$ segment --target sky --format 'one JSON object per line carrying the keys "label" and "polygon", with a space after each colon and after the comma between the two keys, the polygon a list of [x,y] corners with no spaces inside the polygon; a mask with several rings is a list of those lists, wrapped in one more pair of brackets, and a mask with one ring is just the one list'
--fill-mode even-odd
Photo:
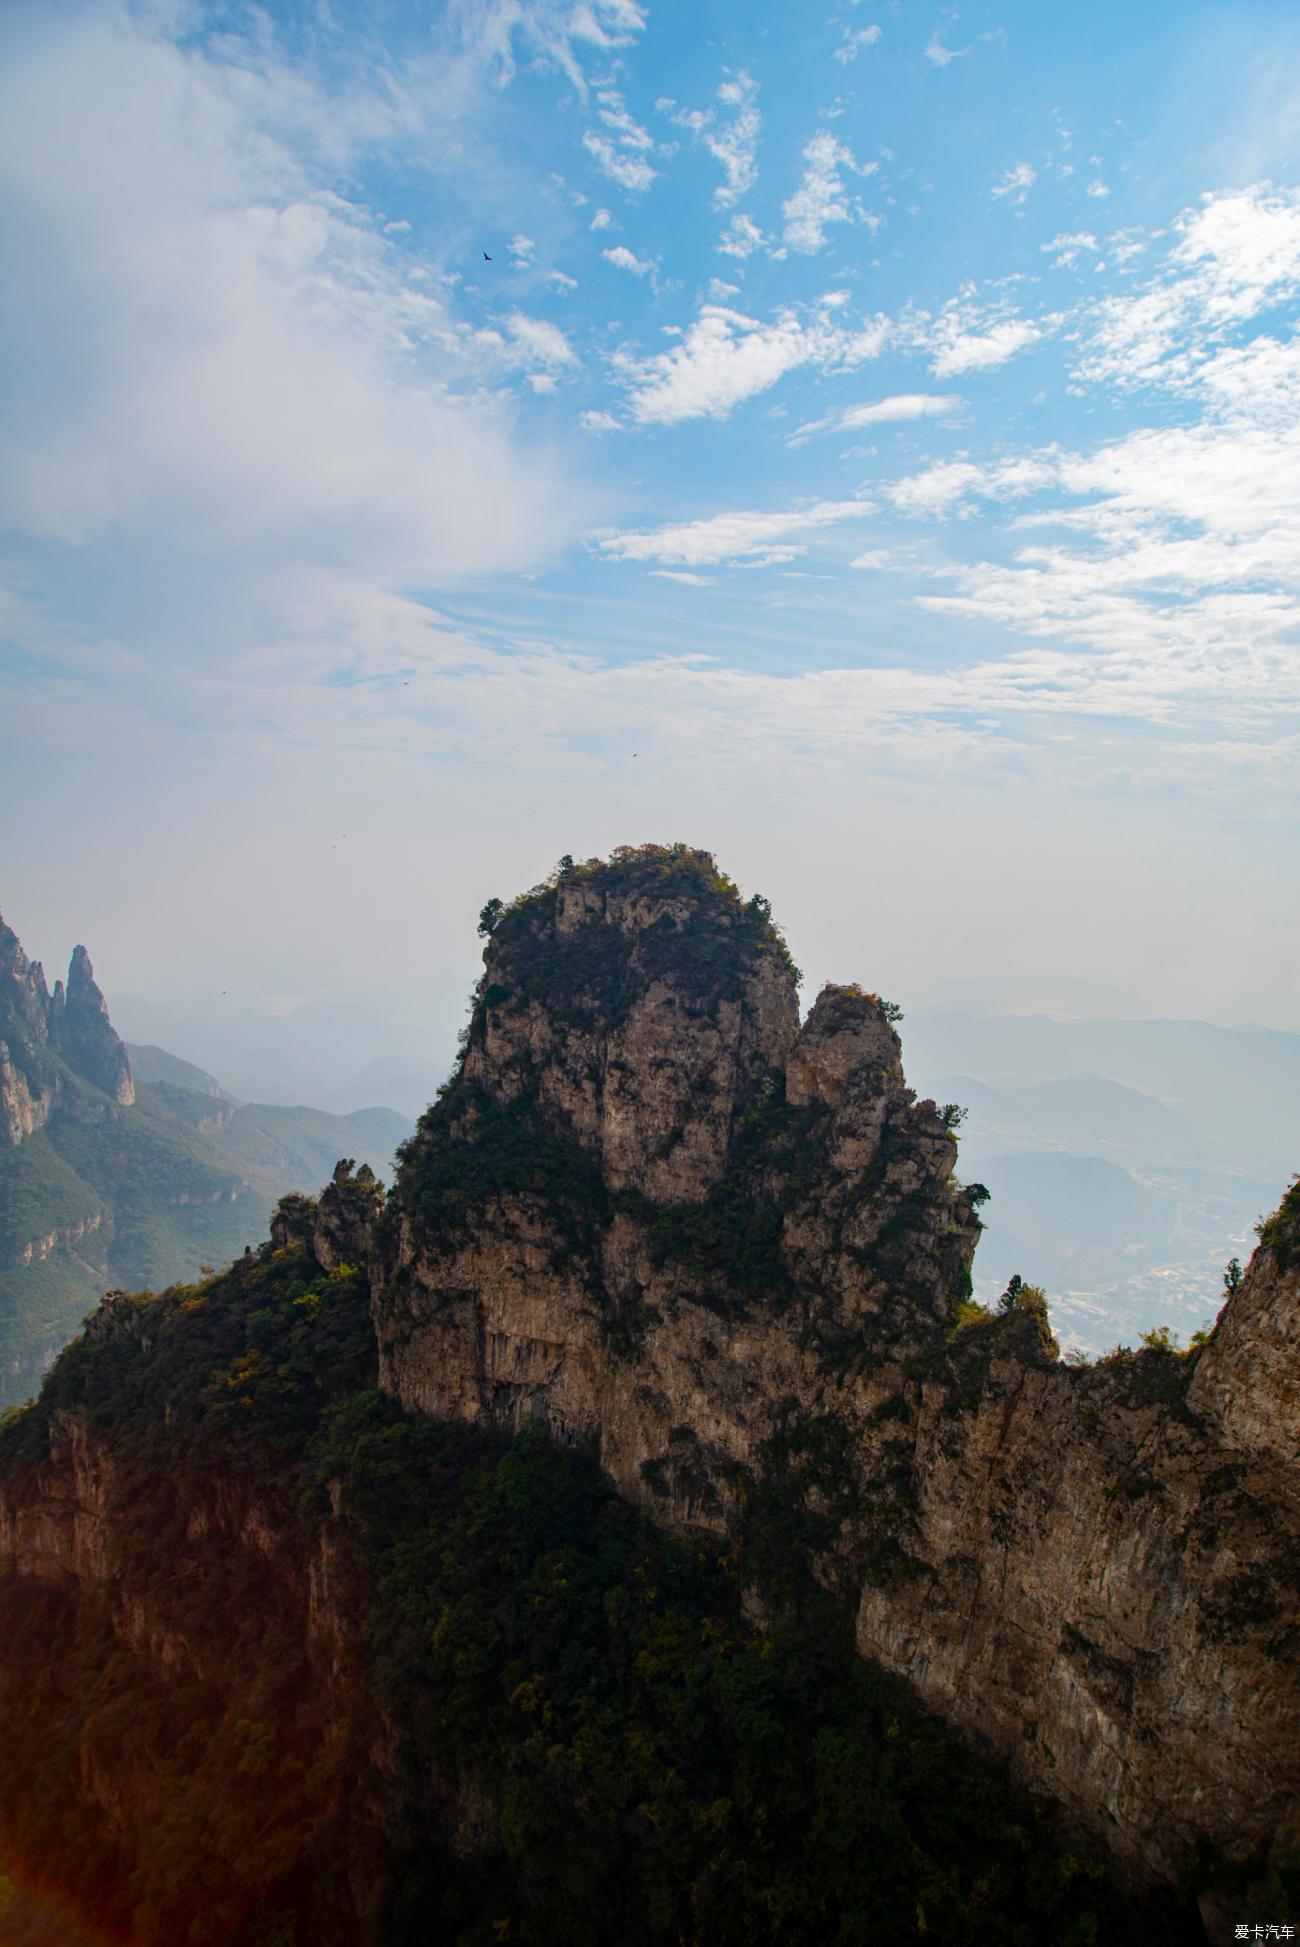
{"label": "sky", "polygon": [[107,991],[273,1013],[354,1000],[453,1030],[478,964],[477,909],[541,880],[560,855],[683,837],[772,900],[807,980],[858,979],[909,1004],[1036,979],[1098,984],[1117,1009],[1297,1028],[1300,531],[1300,16],[1287,4],[967,5],[648,0],[318,0],[269,5],[8,3],[0,12],[0,744],[6,828],[0,910],[47,966],[85,940]]}

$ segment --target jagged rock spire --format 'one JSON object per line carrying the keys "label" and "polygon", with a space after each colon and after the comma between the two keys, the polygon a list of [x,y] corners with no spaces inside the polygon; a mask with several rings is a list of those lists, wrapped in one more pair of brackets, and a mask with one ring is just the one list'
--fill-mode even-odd
{"label": "jagged rock spire", "polygon": [[106,1002],[94,977],[92,964],[85,946],[77,945],[73,951],[62,1009],[52,999],[49,1012],[50,1037],[63,1057],[78,1074],[125,1107],[134,1102],[134,1086],[127,1049],[112,1027]]}

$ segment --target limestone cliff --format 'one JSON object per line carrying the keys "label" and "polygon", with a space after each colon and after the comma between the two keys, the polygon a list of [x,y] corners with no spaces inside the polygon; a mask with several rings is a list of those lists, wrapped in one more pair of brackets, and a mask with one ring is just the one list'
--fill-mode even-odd
{"label": "limestone cliff", "polygon": [[940,1113],[907,1090],[888,1009],[857,987],[826,988],[799,1029],[789,960],[762,907],[744,907],[704,854],[645,853],[566,871],[497,920],[458,1075],[419,1127],[398,1180],[373,1278],[382,1382],[408,1408],[509,1427],[540,1417],[560,1439],[588,1445],[620,1488],[673,1528],[750,1529],[776,1505],[811,1548],[817,1576],[853,1601],[860,1650],[909,1678],[929,1703],[993,1745],[1107,1844],[1134,1878],[1174,1879],[1207,1851],[1247,1877],[1300,1840],[1300,1487],[1294,1403],[1300,1394],[1300,1264],[1267,1239],[1200,1361],[1155,1349],[1082,1370],[1063,1366],[1033,1306],[989,1317],[970,1305],[968,1268],[979,1224],[953,1173],[957,1146]]}
{"label": "limestone cliff", "polygon": [[92,965],[84,945],[74,947],[65,996],[62,983],[56,983],[50,1011],[50,1038],[69,1066],[120,1105],[131,1105],[136,1097],[127,1050],[111,1025],[106,1001],[94,978]]}
{"label": "limestone cliff", "polygon": [[[1062,1364],[1032,1288],[990,1314],[969,1299],[978,1216],[955,1175],[954,1119],[906,1088],[893,1008],[857,986],[827,987],[800,1026],[794,968],[763,900],[744,902],[707,855],[671,846],[571,866],[508,908],[484,908],[488,944],[460,1064],[407,1147],[391,1196],[343,1163],[321,1197],[283,1200],[268,1245],[205,1286],[107,1302],[30,1413],[0,1433],[1,1714],[23,1756],[35,1682],[64,1768],[62,1856],[83,1814],[129,1937],[381,1941],[420,1937],[379,1916],[375,1858],[435,1856],[450,1885],[472,1869],[464,1939],[778,1941],[915,1938],[944,1924],[964,1938],[1126,1939],[1115,1920],[980,1932],[991,1906],[982,1833],[970,1878],[946,1865],[855,1920],[853,1855],[906,1847],[936,1790],[932,1769],[886,1842],[878,1819],[910,1738],[892,1701],[881,1719],[882,1770],[853,1770],[839,1719],[819,1735],[781,1817],[811,1819],[794,1850],[814,1863],[781,1910],[748,1848],[776,1803],[764,1773],[819,1695],[806,1677],[778,1735],[765,1713],[767,1658],[699,1685],[718,1644],[742,1658],[740,1624],[716,1605],[693,1637],[681,1611],[634,1631],[635,1610],[714,1563],[774,1643],[791,1615],[830,1635],[844,1617],[860,1652],[1064,1809],[1068,1827],[1108,1849],[1136,1904],[1156,1886],[1193,1888],[1212,1942],[1290,1895],[1300,1840],[1300,1463],[1300,1186],[1288,1195],[1207,1345],[1185,1356],[1156,1346],[1081,1368]],[[540,1425],[687,1545],[678,1556],[612,1555],[606,1514],[586,1556],[553,1527],[556,1475],[531,1500],[509,1457],[494,1501],[478,1473],[506,1435]],[[178,1933],[186,1889],[158,1884],[141,1831],[169,1804],[172,1852],[203,1825],[203,1794],[183,1787],[191,1755],[222,1811],[195,1897],[221,1901],[229,1931]],[[744,1809],[742,1772],[701,1757],[687,1824],[674,1809],[694,1719],[761,1726],[758,1797]],[[634,1688],[666,1670],[664,1716],[585,1770]],[[660,1859],[663,1910],[635,1902],[610,1934],[625,1860]],[[22,1823],[28,1787],[0,1744],[0,1834],[59,1850]],[[320,1874],[332,1915],[274,1927]],[[570,1825],[601,1818],[598,1869],[566,1852]],[[667,1797],[636,1771],[647,1738],[662,1735]],[[538,1909],[540,1861],[554,1853],[564,1894]],[[532,1633],[550,1618],[567,1694]],[[961,1807],[955,1753],[945,1760],[944,1820]],[[515,1906],[491,1903],[524,1857]],[[274,1593],[259,1649],[262,1582]]]}
{"label": "limestone cliff", "polygon": [[[44,1126],[58,1109],[87,1120],[105,1114],[107,1102],[129,1106],[135,1099],[128,1051],[113,1029],[85,947],[74,948],[66,992],[60,980],[49,994],[40,962],[30,961],[15,933],[0,919],[0,1144],[14,1146]],[[90,1084],[89,1095],[79,1084]]]}

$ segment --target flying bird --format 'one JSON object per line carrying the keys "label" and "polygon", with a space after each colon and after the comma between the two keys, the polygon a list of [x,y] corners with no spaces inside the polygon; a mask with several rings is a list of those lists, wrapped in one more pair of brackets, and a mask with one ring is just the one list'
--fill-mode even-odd
{"label": "flying bird", "polygon": [[492,262],[493,260],[489,254],[485,252],[483,252],[484,261]]}

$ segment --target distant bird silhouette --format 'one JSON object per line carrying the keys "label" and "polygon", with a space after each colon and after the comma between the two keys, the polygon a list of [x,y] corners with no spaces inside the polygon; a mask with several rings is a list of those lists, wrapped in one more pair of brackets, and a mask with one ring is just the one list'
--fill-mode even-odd
{"label": "distant bird silhouette", "polygon": [[488,253],[484,252],[483,255],[484,261],[490,262],[494,261]]}

